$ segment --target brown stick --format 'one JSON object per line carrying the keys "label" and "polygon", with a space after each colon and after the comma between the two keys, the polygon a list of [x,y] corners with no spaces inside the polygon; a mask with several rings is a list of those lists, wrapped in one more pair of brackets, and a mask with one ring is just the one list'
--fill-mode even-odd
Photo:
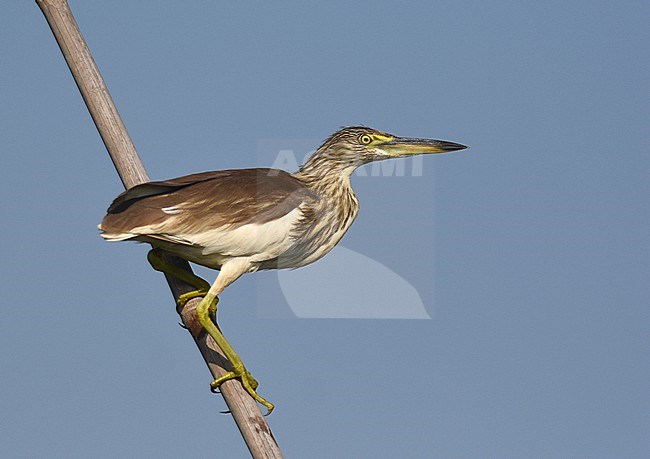
{"label": "brown stick", "polygon": [[[91,115],[125,188],[129,188],[135,185],[149,180],[144,168],[109,93],[81,34],[66,0],[36,0],[46,19],[62,52]],[[232,380],[226,382],[219,388],[253,458],[281,458],[282,454],[257,404],[244,390],[238,381]],[[197,298],[187,303],[184,308],[176,308],[184,324],[189,330],[214,378],[221,376],[227,371],[228,364],[222,352],[208,334],[204,332],[196,317],[194,310],[201,298]],[[174,297],[194,289],[171,276],[166,276]],[[188,262],[169,255],[167,261],[191,270]]]}

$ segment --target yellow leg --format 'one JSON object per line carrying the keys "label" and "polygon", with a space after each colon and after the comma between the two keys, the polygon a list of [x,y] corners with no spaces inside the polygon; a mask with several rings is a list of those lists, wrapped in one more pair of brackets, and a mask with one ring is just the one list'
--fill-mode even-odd
{"label": "yellow leg", "polygon": [[148,253],[148,260],[154,269],[174,276],[197,289],[181,295],[177,298],[177,302],[181,307],[192,298],[203,297],[196,308],[197,317],[199,322],[222,350],[232,368],[229,372],[211,382],[210,387],[214,391],[226,381],[232,379],[239,379],[246,391],[259,403],[267,407],[267,416],[274,409],[274,405],[257,394],[254,390],[259,386],[257,382],[245,367],[242,361],[215,324],[218,299],[216,295],[209,293],[210,285],[206,281],[195,275],[165,262],[162,256],[162,250],[155,248]]}
{"label": "yellow leg", "polygon": [[[163,258],[163,250],[154,247],[148,254],[148,260],[154,270],[169,274],[186,283],[196,288],[196,291],[204,291],[206,294],[210,287],[210,283],[190,272],[173,265],[168,264]],[[192,297],[203,296],[204,295],[196,295]],[[192,298],[188,298],[186,301]]]}
{"label": "yellow leg", "polygon": [[[210,286],[208,282],[192,273],[173,265],[168,264],[163,258],[163,251],[158,248],[153,248],[148,254],[148,260],[152,267],[157,271],[169,274],[196,288],[195,290],[179,295],[177,302],[178,306],[182,307],[190,300],[197,297],[204,297],[209,290]],[[216,320],[216,308],[211,316]]]}
{"label": "yellow leg", "polygon": [[232,368],[229,372],[211,382],[210,385],[213,391],[226,381],[232,379],[239,379],[245,389],[253,399],[267,408],[267,416],[274,409],[274,405],[257,394],[255,390],[258,386],[258,383],[248,371],[240,358],[211,319],[212,311],[216,311],[217,297],[208,293],[196,307],[197,316],[200,323],[215,341],[222,350],[230,363]]}

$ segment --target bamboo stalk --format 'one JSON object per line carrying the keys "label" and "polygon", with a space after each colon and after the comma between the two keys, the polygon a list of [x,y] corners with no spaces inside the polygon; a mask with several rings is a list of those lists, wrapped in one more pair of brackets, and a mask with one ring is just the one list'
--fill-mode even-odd
{"label": "bamboo stalk", "polygon": [[[149,179],[89,50],[78,27],[66,0],[36,0],[52,31],[123,184],[128,189]],[[253,458],[281,458],[282,454],[257,404],[244,390],[239,381],[231,380],[221,385],[220,390],[231,413]],[[191,333],[213,377],[217,378],[225,373],[228,364],[222,352],[208,334],[204,333],[196,317],[195,308],[201,298],[197,298],[187,302],[184,308],[176,308],[183,323]],[[175,298],[194,289],[171,276],[165,276]],[[191,270],[188,262],[170,255],[166,261],[176,264],[184,269]]]}

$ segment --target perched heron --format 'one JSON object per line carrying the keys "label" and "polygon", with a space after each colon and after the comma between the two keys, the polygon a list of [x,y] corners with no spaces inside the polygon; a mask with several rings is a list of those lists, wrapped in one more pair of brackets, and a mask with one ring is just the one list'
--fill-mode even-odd
{"label": "perched heron", "polygon": [[[271,412],[274,406],[256,393],[257,382],[247,370],[238,356],[215,325],[218,295],[243,274],[260,270],[301,267],[320,259],[334,247],[352,224],[358,213],[358,201],[350,185],[350,176],[357,167],[373,161],[429,153],[441,153],[465,149],[465,145],[439,140],[399,137],[367,127],[345,127],[329,137],[297,172],[291,174],[281,170],[265,168],[205,172],[163,181],[143,183],[120,194],[111,204],[99,228],[103,238],[109,241],[139,241],[153,245],[148,258],[154,269],[176,276],[197,289],[178,298],[180,305],[195,297],[203,297],[196,309],[198,320],[221,348],[233,369],[210,384],[215,390],[226,380],[237,378],[249,394]],[[221,271],[212,285],[195,275],[165,263],[161,255],[163,250],[189,261]]]}

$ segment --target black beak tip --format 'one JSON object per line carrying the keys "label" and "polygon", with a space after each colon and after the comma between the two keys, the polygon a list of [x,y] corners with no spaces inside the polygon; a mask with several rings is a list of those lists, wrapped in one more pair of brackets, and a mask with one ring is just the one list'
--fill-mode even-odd
{"label": "black beak tip", "polygon": [[457,143],[444,141],[446,142],[443,142],[442,147],[445,151],[456,151],[465,149],[469,148],[468,146]]}

